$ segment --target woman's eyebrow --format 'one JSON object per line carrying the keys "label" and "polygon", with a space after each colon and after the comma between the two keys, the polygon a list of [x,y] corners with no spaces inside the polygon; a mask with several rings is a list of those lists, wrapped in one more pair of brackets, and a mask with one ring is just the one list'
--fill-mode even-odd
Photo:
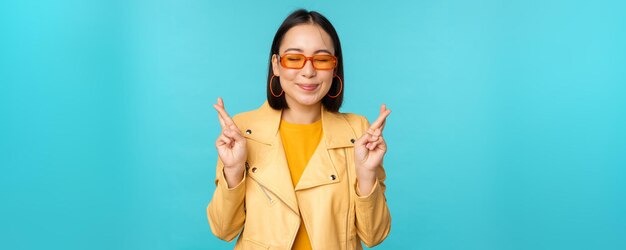
{"label": "woman's eyebrow", "polygon": [[[291,51],[301,52],[302,54],[303,50],[302,49],[294,48],[290,48],[286,49],[283,53],[285,53]],[[332,55],[333,54],[329,51],[325,49],[319,49],[321,50],[317,50],[313,53],[315,54],[322,53],[327,53]]]}
{"label": "woman's eyebrow", "polygon": [[314,52],[314,54],[323,53],[327,53],[332,55],[333,54],[329,51],[325,49],[320,49],[322,50],[318,50]]}
{"label": "woman's eyebrow", "polygon": [[296,48],[290,48],[286,49],[283,53],[285,53],[289,51],[303,52],[303,50]]}

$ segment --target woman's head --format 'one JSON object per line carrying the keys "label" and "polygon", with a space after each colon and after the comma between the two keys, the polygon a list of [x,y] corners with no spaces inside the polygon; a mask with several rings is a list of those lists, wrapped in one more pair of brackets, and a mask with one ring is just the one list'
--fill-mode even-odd
{"label": "woman's head", "polygon": [[288,16],[276,32],[270,51],[270,60],[268,74],[267,98],[271,107],[275,109],[288,108],[288,103],[302,105],[312,105],[321,102],[327,110],[335,112],[339,110],[343,100],[343,82],[343,60],[339,38],[332,24],[323,16],[315,11],[297,10]]}

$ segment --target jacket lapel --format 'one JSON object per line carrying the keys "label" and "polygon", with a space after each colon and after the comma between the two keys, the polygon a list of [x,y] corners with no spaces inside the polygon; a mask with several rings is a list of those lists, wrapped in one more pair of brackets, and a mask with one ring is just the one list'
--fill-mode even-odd
{"label": "jacket lapel", "polygon": [[249,171],[249,176],[273,193],[297,214],[299,213],[295,191],[337,182],[341,180],[337,170],[338,164],[345,164],[345,155],[332,152],[347,147],[353,147],[352,139],[357,140],[355,133],[346,119],[340,114],[327,111],[322,106],[322,121],[323,137],[307,165],[295,189],[292,184],[290,173],[279,132],[278,132],[282,111],[272,109],[266,101],[257,111],[246,127],[240,127],[245,137],[260,143],[265,147],[270,147],[264,154],[257,156],[256,164],[256,172]]}
{"label": "jacket lapel", "polygon": [[295,194],[291,179],[289,170],[278,130],[282,113],[281,111],[272,109],[266,101],[260,108],[254,111],[248,122],[245,123],[247,127],[240,127],[245,137],[253,141],[260,143],[257,147],[268,147],[261,150],[257,150],[257,152],[263,152],[262,155],[250,155],[247,157],[255,157],[254,164],[248,171],[249,176],[275,195],[299,216],[299,212]]}
{"label": "jacket lapel", "polygon": [[345,168],[345,155],[340,148],[353,147],[351,139],[356,139],[354,132],[345,118],[341,114],[329,112],[322,108],[322,126],[324,135],[317,148],[308,163],[298,183],[295,188],[296,191],[333,183],[337,183],[341,180],[338,169]]}

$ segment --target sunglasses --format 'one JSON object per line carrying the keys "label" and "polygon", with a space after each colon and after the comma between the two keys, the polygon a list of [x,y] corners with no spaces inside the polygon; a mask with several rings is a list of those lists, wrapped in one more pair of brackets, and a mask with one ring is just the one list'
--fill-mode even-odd
{"label": "sunglasses", "polygon": [[337,60],[336,56],[323,54],[319,55],[315,55],[311,57],[308,57],[302,54],[286,54],[282,56],[278,56],[280,64],[285,68],[292,69],[302,69],[308,60],[312,62],[314,69],[319,70],[331,70],[335,68],[337,64]]}

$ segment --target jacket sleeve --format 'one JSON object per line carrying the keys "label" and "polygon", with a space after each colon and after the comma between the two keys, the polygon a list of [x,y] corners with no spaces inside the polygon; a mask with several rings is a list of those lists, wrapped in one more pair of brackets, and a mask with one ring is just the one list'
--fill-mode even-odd
{"label": "jacket sleeve", "polygon": [[[386,177],[385,171],[382,165],[377,168],[377,179],[370,193],[364,196],[357,196],[355,200],[356,225],[357,233],[359,237],[367,247],[372,247],[381,243],[389,234],[391,225],[391,218],[384,193],[386,188],[384,181]],[[366,118],[361,117],[362,121],[362,134],[369,128],[369,123]],[[356,194],[356,189],[359,183],[355,183],[354,189]]]}
{"label": "jacket sleeve", "polygon": [[220,239],[230,242],[239,234],[243,226],[245,219],[245,211],[244,204],[246,188],[246,171],[244,171],[244,176],[241,182],[234,187],[229,188],[223,172],[223,163],[218,159],[216,170],[216,177],[215,181],[216,187],[212,198],[207,208],[207,215],[212,233]]}

